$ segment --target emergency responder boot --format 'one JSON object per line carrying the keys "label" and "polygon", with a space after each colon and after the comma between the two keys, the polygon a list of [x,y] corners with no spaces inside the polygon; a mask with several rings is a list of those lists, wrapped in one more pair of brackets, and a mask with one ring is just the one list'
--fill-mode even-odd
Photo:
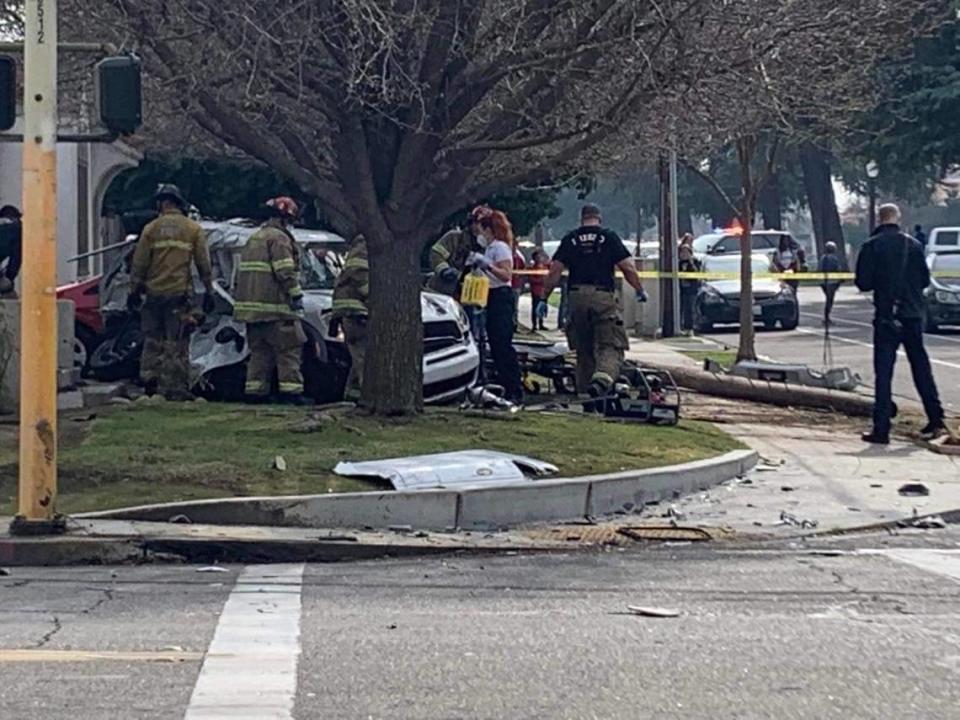
{"label": "emergency responder boot", "polygon": [[279,395],[278,404],[292,406],[303,407],[313,405],[314,401],[310,398],[301,394],[291,394],[285,393]]}

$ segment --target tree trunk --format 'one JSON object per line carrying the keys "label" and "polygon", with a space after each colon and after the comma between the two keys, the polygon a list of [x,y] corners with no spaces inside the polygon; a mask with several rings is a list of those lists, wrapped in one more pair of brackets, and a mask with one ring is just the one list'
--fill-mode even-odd
{"label": "tree trunk", "polygon": [[774,173],[762,190],[758,199],[758,204],[766,229],[775,230],[783,230],[783,223],[782,209],[783,203],[778,173]]}
{"label": "tree trunk", "polygon": [[739,209],[739,219],[743,231],[741,237],[740,308],[740,325],[737,361],[756,360],[752,283],[752,241],[751,237],[756,209],[756,199],[757,193],[754,179],[752,175],[752,164],[757,148],[757,139],[752,137],[740,139],[737,143],[737,153],[740,166],[741,184],[741,200]]}
{"label": "tree trunk", "polygon": [[417,238],[373,237],[368,233],[370,280],[368,344],[365,360],[362,405],[376,414],[390,416],[415,414],[423,410],[422,368],[423,334],[420,298],[421,284]]}
{"label": "tree trunk", "polygon": [[799,150],[804,182],[811,214],[818,255],[823,256],[826,242],[831,241],[836,242],[841,260],[846,264],[846,250],[842,227],[833,186],[829,154],[809,143],[805,143]]}
{"label": "tree trunk", "polygon": [[754,213],[751,202],[747,201],[743,210],[740,214],[739,220],[743,230],[741,238],[740,304],[740,319],[739,346],[737,356],[737,361],[746,360],[756,360],[754,319],[753,312],[752,277],[752,248],[751,237]]}

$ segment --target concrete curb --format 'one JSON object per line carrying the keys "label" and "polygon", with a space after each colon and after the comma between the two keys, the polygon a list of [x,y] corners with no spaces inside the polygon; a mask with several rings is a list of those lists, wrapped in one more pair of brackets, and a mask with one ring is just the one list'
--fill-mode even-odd
{"label": "concrete curb", "polygon": [[710,459],[675,466],[607,475],[533,482],[522,485],[489,486],[452,490],[361,493],[219,499],[143,506],[77,515],[76,519],[105,519],[165,522],[178,515],[184,515],[193,523],[209,524],[314,528],[359,528],[386,529],[397,526],[408,526],[421,530],[442,531],[457,528],[465,530],[492,530],[531,523],[567,520],[638,510],[647,504],[706,489],[746,473],[758,463],[758,454],[751,450],[738,450]]}

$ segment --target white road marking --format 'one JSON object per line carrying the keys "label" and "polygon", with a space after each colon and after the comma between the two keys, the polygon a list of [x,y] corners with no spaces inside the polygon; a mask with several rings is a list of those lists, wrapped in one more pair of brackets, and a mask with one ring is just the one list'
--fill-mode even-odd
{"label": "white road marking", "polygon": [[886,556],[899,562],[905,563],[929,572],[937,574],[960,581],[960,550],[912,549],[891,549],[887,550],[860,550],[860,554],[877,554]]}
{"label": "white road marking", "polygon": [[[846,318],[838,318],[834,317],[832,320],[833,325],[840,324],[844,324],[859,327],[867,328],[872,330],[873,326],[872,322],[867,322],[851,320]],[[960,337],[937,334],[925,333],[927,341],[940,341],[960,343]],[[821,319],[821,315],[809,313],[801,313],[801,316],[810,318]]]}
{"label": "white road marking", "polygon": [[[855,345],[873,350],[873,345],[867,342],[841,336],[831,334],[830,340]],[[947,367],[953,369],[960,370],[960,364],[948,362],[931,357],[930,360],[931,364]],[[824,337],[824,333],[816,330],[801,328],[797,328],[795,332],[811,335],[819,337]],[[906,358],[906,353],[902,350],[898,350],[898,357],[902,358]]]}
{"label": "white road marking", "polygon": [[297,689],[297,667],[300,651],[301,590],[304,564],[247,566],[243,571],[225,604],[186,711],[185,720],[245,720],[291,720]]}

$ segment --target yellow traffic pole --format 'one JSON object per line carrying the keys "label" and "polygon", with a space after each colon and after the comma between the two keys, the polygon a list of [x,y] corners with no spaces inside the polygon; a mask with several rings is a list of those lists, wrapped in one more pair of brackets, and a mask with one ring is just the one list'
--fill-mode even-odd
{"label": "yellow traffic pole", "polygon": [[57,189],[56,182],[57,100],[57,0],[25,0],[23,175],[23,260],[21,276],[21,337],[19,483],[19,515],[10,531],[25,533],[53,532],[63,528],[56,518],[57,470],[57,346],[58,337],[56,295]]}

